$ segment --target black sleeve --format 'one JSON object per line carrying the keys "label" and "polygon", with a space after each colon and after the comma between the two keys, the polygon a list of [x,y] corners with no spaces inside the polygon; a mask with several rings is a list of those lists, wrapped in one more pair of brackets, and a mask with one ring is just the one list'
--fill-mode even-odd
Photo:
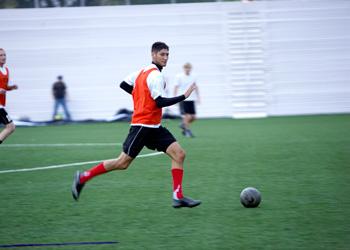
{"label": "black sleeve", "polygon": [[130,94],[132,94],[133,88],[134,87],[130,85],[124,81],[120,83],[120,88],[121,88],[125,91]]}
{"label": "black sleeve", "polygon": [[160,96],[155,99],[156,103],[156,105],[160,108],[170,106],[177,103],[182,101],[186,99],[185,95],[180,95],[180,96],[169,98],[165,98]]}

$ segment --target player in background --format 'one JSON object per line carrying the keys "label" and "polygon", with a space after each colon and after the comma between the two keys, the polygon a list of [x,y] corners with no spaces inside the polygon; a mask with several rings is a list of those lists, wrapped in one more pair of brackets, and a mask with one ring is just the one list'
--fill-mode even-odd
{"label": "player in background", "polygon": [[4,49],[0,48],[0,123],[4,124],[5,128],[0,132],[0,144],[12,133],[13,133],[15,129],[15,125],[9,116],[5,109],[6,101],[6,95],[7,91],[18,89],[18,85],[9,85],[9,71],[7,67],[5,66],[6,60],[6,53]]}
{"label": "player in background", "polygon": [[188,98],[195,89],[195,85],[190,85],[184,94],[171,98],[165,98],[163,92],[166,84],[163,75],[161,71],[167,64],[169,53],[169,48],[164,42],[157,42],[152,45],[151,53],[152,57],[152,63],[138,71],[131,74],[124,79],[120,86],[123,90],[132,95],[134,107],[130,130],[128,135],[123,144],[123,150],[117,159],[106,160],[86,171],[81,173],[77,171],[74,177],[72,188],[73,199],[78,200],[80,194],[85,184],[94,177],[115,170],[126,170],[145,145],[149,149],[165,152],[171,158],[171,169],[173,181],[173,208],[188,207],[194,207],[200,205],[201,201],[195,200],[184,196],[182,189],[183,169],[185,157],[185,152],[175,138],[165,127],[161,126],[162,112],[162,108],[173,105]]}
{"label": "player in background", "polygon": [[195,137],[190,129],[190,125],[196,118],[196,113],[195,104],[196,102],[200,103],[200,99],[198,87],[196,83],[196,79],[192,72],[192,66],[189,62],[183,65],[183,72],[176,76],[176,83],[174,93],[175,97],[179,91],[181,93],[186,89],[194,83],[196,86],[195,93],[185,100],[180,103],[180,111],[182,115],[182,123],[179,125],[182,130],[182,134],[187,137]]}

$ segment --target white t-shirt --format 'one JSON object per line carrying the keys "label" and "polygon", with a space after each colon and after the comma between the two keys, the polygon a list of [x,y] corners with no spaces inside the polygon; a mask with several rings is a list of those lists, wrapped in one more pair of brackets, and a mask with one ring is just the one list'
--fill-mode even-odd
{"label": "white t-shirt", "polygon": [[148,76],[147,79],[147,84],[150,92],[153,99],[155,99],[160,96],[164,96],[164,92],[166,85],[166,83],[163,74],[159,71],[156,65],[152,64],[138,71],[134,72],[127,76],[124,80],[127,83],[132,86],[136,85],[135,84],[136,79],[142,70],[146,71],[152,69],[152,68],[156,68],[157,70],[152,71]]}
{"label": "white t-shirt", "polygon": [[[176,85],[174,85],[178,88],[177,95],[179,95],[184,94],[190,86],[191,84],[196,83],[196,77],[192,74],[187,75],[184,73],[180,73],[176,75]],[[188,101],[197,101],[198,99],[197,93],[195,91],[185,100]]]}

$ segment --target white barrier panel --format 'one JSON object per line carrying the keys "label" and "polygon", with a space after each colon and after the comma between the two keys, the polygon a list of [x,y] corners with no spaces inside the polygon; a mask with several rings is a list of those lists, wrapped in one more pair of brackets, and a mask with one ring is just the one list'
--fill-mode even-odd
{"label": "white barrier panel", "polygon": [[[111,117],[120,108],[132,109],[131,97],[118,87],[124,76],[150,62],[150,46],[155,41],[164,41],[170,45],[170,59],[164,72],[168,81],[168,93],[172,96],[175,75],[182,70],[184,62],[191,62],[198,79],[202,100],[198,108],[198,116],[203,117],[258,117],[270,115],[341,113],[350,111],[350,88],[349,79],[350,57],[349,2],[344,0],[329,1],[309,0],[283,1],[186,4],[104,7],[0,10],[0,47],[6,48],[12,80],[21,88],[8,94],[8,110],[13,117],[29,117],[33,120],[51,120],[53,105],[51,87],[57,75],[63,75],[68,87],[68,105],[74,119],[99,118]],[[171,112],[178,113],[177,107],[172,107]]]}

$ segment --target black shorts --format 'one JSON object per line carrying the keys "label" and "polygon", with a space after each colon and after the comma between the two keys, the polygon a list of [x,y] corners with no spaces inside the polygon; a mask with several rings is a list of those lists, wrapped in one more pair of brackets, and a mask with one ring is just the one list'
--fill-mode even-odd
{"label": "black shorts", "polygon": [[5,125],[6,125],[12,122],[12,120],[9,116],[5,109],[4,108],[0,108],[0,123],[4,124]]}
{"label": "black shorts", "polygon": [[182,101],[180,104],[180,110],[181,114],[188,114],[195,115],[196,113],[195,106],[195,102],[193,101]]}
{"label": "black shorts", "polygon": [[128,135],[123,144],[123,152],[130,156],[130,157],[135,158],[140,152],[145,145],[148,149],[166,152],[167,148],[176,140],[172,134],[165,128],[161,126],[158,128],[153,128],[138,126],[131,126]]}

